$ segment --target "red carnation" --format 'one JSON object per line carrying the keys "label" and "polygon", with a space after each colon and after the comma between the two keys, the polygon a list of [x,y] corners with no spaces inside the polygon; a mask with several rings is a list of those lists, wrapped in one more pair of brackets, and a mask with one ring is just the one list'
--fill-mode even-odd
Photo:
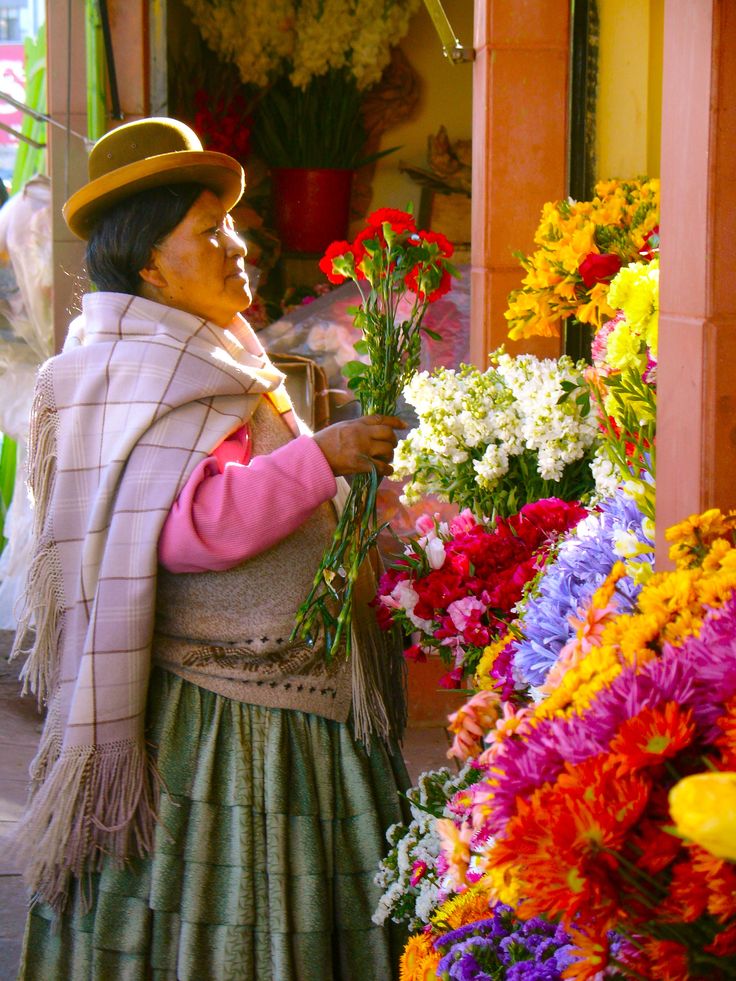
{"label": "red carnation", "polygon": [[343,256],[348,253],[353,254],[351,245],[346,241],[335,241],[329,245],[323,257],[319,262],[319,268],[327,277],[331,282],[338,285],[344,283],[347,277],[334,271],[333,264],[333,260]]}
{"label": "red carnation", "polygon": [[380,208],[370,214],[367,219],[369,224],[380,230],[384,222],[388,222],[391,226],[394,232],[399,232],[407,230],[415,232],[416,228],[413,216],[407,212],[388,208]]}
{"label": "red carnation", "polygon": [[617,255],[610,253],[599,254],[590,252],[579,265],[579,273],[585,285],[588,289],[601,282],[610,281],[621,268],[622,262]]}

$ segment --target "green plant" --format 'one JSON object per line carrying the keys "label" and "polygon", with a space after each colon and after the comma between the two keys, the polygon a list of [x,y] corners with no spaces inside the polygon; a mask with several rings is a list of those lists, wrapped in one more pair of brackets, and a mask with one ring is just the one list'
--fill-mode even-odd
{"label": "green plant", "polygon": [[270,167],[354,169],[395,151],[397,146],[365,157],[364,152],[367,135],[362,116],[362,94],[353,75],[346,69],[332,69],[323,75],[312,78],[304,88],[295,87],[285,75],[266,90],[256,108],[253,142],[256,151]]}

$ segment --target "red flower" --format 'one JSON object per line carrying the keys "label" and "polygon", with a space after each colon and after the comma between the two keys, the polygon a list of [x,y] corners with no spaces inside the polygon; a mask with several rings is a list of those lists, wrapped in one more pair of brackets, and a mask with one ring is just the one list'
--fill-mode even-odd
{"label": "red flower", "polygon": [[599,254],[590,252],[580,264],[578,271],[586,288],[590,289],[596,284],[613,278],[620,269],[622,264],[621,260],[617,255],[610,253]]}
{"label": "red flower", "polygon": [[395,233],[396,232],[407,231],[416,232],[415,220],[411,214],[396,209],[384,208],[380,208],[373,212],[369,215],[367,221],[369,225],[374,226],[374,231],[380,231],[384,222],[388,222]]}
{"label": "red flower", "polygon": [[446,258],[452,257],[454,250],[454,245],[441,233],[425,230],[417,231],[420,241],[436,245],[440,255]]}
{"label": "red flower", "polygon": [[423,663],[427,661],[427,656],[421,646],[416,644],[404,649],[404,655],[405,659],[414,662]]}
{"label": "red flower", "polygon": [[447,673],[440,678],[437,683],[440,688],[449,690],[461,688],[463,673],[462,668],[458,667]]}
{"label": "red flower", "polygon": [[[450,291],[452,284],[451,275],[446,269],[442,269],[439,281],[436,286],[427,292],[420,287],[423,269],[421,265],[418,265],[407,274],[405,281],[408,288],[417,295],[420,300],[432,303]],[[430,283],[423,283],[424,287],[429,287]]]}
{"label": "red flower", "polygon": [[319,268],[327,277],[331,282],[338,285],[344,283],[347,277],[344,275],[334,271],[333,260],[349,254],[354,256],[351,244],[346,241],[334,241],[328,247],[325,254],[319,262]]}

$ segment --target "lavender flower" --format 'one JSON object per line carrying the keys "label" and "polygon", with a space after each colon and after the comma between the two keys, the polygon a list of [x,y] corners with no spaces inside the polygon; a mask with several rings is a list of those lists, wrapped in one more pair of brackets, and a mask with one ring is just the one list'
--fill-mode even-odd
{"label": "lavender flower", "polygon": [[[574,634],[568,617],[575,615],[603,582],[620,556],[616,549],[622,535],[629,535],[644,546],[654,546],[642,529],[643,516],[633,500],[620,492],[599,505],[598,511],[587,518],[561,543],[553,561],[542,571],[535,591],[525,603],[522,613],[524,638],[517,646],[514,663],[520,681],[537,686],[541,685],[557,659],[561,649]],[[620,609],[626,612],[632,608],[641,588],[628,577],[618,583]]]}
{"label": "lavender flower", "polygon": [[519,920],[511,907],[499,903],[492,908],[493,917],[465,925],[435,940],[435,947],[443,954],[437,969],[438,977],[446,981],[499,981],[504,978],[519,981],[559,981],[562,972],[572,961],[570,939],[563,928],[537,917],[525,922]]}

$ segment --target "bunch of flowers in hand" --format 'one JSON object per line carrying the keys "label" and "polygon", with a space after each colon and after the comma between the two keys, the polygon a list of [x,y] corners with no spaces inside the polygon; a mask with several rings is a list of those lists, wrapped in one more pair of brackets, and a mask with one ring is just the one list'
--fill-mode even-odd
{"label": "bunch of flowers in hand", "polygon": [[[394,415],[401,392],[418,368],[423,317],[431,304],[450,289],[454,268],[450,263],[453,247],[442,234],[417,229],[411,213],[381,208],[370,215],[366,225],[353,242],[334,242],[327,250],[319,265],[333,283],[354,280],[362,297],[355,313],[355,325],[362,335],[354,348],[369,360],[348,362],[342,369],[365,414]],[[323,639],[328,659],[344,644],[349,655],[353,589],[360,569],[381,529],[377,527],[375,509],[378,479],[374,468],[370,474],[355,475],[332,540],[315,576],[310,594],[299,609],[294,635]]]}
{"label": "bunch of flowers in hand", "polygon": [[517,255],[526,272],[522,287],[511,292],[506,316],[512,340],[533,336],[559,336],[562,322],[569,317],[597,328],[616,313],[608,295],[611,279],[628,263],[650,259],[658,239],[659,205],[659,180],[642,179],[629,181],[601,181],[596,185],[594,199],[584,202],[565,200],[544,204],[540,224],[534,236],[536,250],[531,256]]}
{"label": "bunch of flowers in hand", "polygon": [[396,448],[393,479],[407,478],[402,500],[412,505],[427,492],[471,510],[478,516],[511,515],[525,503],[553,496],[568,500],[581,500],[593,489],[594,481],[591,468],[598,428],[584,374],[584,362],[576,364],[569,358],[540,360],[531,355],[516,356],[495,352],[486,371],[465,364],[457,371],[445,368],[419,374],[406,386],[405,398],[416,410],[420,423]]}
{"label": "bunch of flowers in hand", "polygon": [[438,651],[452,670],[444,685],[459,687],[464,675],[472,673],[485,647],[503,630],[523,592],[525,585],[536,575],[545,554],[557,537],[580,521],[588,512],[581,505],[552,498],[525,505],[518,514],[479,523],[467,509],[447,525],[427,516],[418,521],[419,538],[408,540],[404,554],[382,577],[375,602],[379,623],[386,629],[399,624],[408,636],[419,633],[419,641],[407,650],[407,657],[423,658],[428,651]]}
{"label": "bunch of flowers in hand", "polygon": [[[481,880],[496,898],[515,906],[521,919],[541,916],[562,924],[570,932],[576,959],[563,976],[592,980],[606,965],[620,968],[625,977],[678,980],[732,977],[736,946],[736,864],[674,833],[670,796],[675,802],[680,781],[705,770],[730,772],[736,765],[736,515],[711,511],[691,518],[668,531],[675,571],[653,574],[644,585],[631,612],[615,614],[592,644],[580,647],[555,689],[517,724],[495,732],[493,754],[475,764],[488,763],[482,781],[464,791],[468,806],[454,814],[455,837],[467,841],[463,858],[466,868],[477,853],[485,873]],[[455,847],[446,846],[459,885],[466,877]],[[617,567],[597,593],[611,594],[625,570]],[[630,943],[612,950],[610,930]],[[686,828],[689,799],[677,816]]]}

